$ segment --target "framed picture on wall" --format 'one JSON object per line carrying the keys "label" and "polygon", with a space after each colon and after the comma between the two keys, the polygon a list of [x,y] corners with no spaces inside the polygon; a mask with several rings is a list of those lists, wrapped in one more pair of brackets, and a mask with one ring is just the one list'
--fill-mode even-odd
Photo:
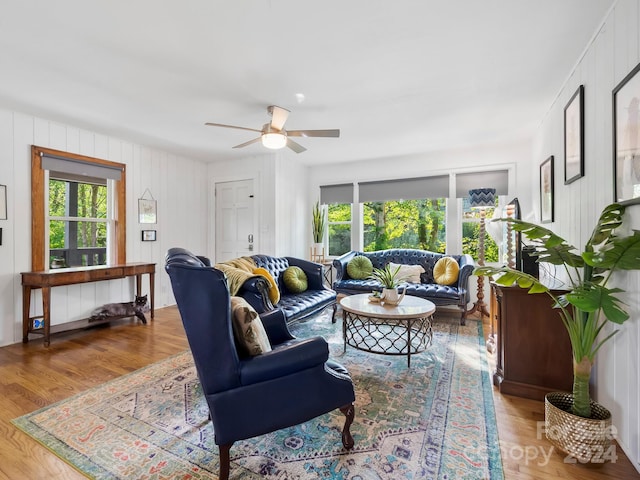
{"label": "framed picture on wall", "polygon": [[140,198],[138,200],[139,222],[141,224],[154,224],[157,222],[156,205],[156,200],[152,199],[148,199]]}
{"label": "framed picture on wall", "polygon": [[141,233],[141,239],[143,242],[146,241],[156,241],[156,230],[142,230]]}
{"label": "framed picture on wall", "polygon": [[554,157],[550,155],[540,166],[540,201],[541,223],[550,223],[554,221]]}
{"label": "framed picture on wall", "polygon": [[564,157],[565,184],[569,184],[584,176],[584,86],[580,85],[565,107],[564,112]]}
{"label": "framed picture on wall", "polygon": [[614,152],[614,190],[615,196],[614,201],[626,204],[633,204],[640,203],[640,112],[639,108],[640,98],[640,63],[613,89],[613,130]]}
{"label": "framed picture on wall", "polygon": [[7,220],[8,216],[7,211],[7,189],[6,185],[0,185],[0,220]]}

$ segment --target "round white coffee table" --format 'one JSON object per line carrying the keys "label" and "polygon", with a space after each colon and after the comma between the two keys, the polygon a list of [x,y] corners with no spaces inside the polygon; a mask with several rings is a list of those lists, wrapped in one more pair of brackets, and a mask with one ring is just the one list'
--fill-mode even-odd
{"label": "round white coffee table", "polygon": [[344,352],[347,345],[364,351],[388,355],[407,355],[407,366],[410,367],[411,355],[422,352],[432,343],[432,316],[436,309],[435,304],[427,300],[418,297],[406,295],[399,305],[387,305],[383,303],[369,301],[369,294],[358,294],[344,297],[339,301],[343,311],[343,326]]}

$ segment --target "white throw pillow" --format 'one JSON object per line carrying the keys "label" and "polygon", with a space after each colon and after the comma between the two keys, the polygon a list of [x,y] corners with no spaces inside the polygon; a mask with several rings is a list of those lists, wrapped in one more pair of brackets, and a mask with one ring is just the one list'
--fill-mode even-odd
{"label": "white throw pillow", "polygon": [[398,271],[397,278],[403,281],[410,283],[421,283],[420,275],[425,272],[424,268],[420,265],[411,265],[397,264],[390,262],[390,268],[393,273],[400,266],[400,270]]}

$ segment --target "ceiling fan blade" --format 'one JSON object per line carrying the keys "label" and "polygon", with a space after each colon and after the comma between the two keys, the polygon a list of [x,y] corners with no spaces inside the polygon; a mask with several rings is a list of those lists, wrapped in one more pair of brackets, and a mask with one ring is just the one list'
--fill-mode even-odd
{"label": "ceiling fan blade", "polygon": [[301,153],[307,150],[306,149],[306,148],[288,138],[287,139],[287,146],[295,152],[297,153]]}
{"label": "ceiling fan blade", "polygon": [[257,138],[251,140],[235,146],[232,148],[242,148],[252,144],[260,141],[261,139],[261,137],[257,137]]}
{"label": "ceiling fan blade", "polygon": [[290,112],[290,111],[278,106],[273,105],[268,109],[272,116],[271,125],[272,128],[278,130],[282,130]]}
{"label": "ceiling fan blade", "polygon": [[299,130],[287,131],[287,136],[304,137],[332,137],[336,138],[340,136],[340,129],[326,129],[324,130]]}
{"label": "ceiling fan blade", "polygon": [[211,126],[238,129],[262,133],[262,131],[256,129],[244,127],[230,125],[222,124],[208,122],[204,125]]}

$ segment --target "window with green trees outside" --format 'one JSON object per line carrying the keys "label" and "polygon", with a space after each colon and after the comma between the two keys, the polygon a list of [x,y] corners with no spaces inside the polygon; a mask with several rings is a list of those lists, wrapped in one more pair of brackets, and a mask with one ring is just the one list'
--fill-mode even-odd
{"label": "window with green trees outside", "polygon": [[107,229],[108,222],[107,213],[107,191],[106,180],[101,180],[103,184],[93,183],[83,183],[62,178],[50,178],[49,183],[49,262],[51,267],[55,268],[79,266],[106,265]]}
{"label": "window with green trees outside", "polygon": [[445,198],[435,199],[400,200],[363,203],[364,251],[373,251],[394,248],[412,248],[444,253],[446,248],[446,202]]}
{"label": "window with green trees outside", "polygon": [[339,256],[351,250],[351,231],[352,205],[349,203],[335,203],[327,205],[327,224],[328,228],[329,256]]}
{"label": "window with green trees outside", "polygon": [[[462,253],[471,255],[474,260],[478,261],[478,249],[480,226],[480,210],[470,208],[469,203],[469,197],[463,199],[462,230]],[[491,236],[486,231],[484,243],[485,247],[485,263],[495,262],[499,262],[499,248]],[[489,208],[484,211],[486,216],[485,225],[489,222],[494,212],[494,208]],[[496,198],[496,207],[498,200],[497,195]]]}

